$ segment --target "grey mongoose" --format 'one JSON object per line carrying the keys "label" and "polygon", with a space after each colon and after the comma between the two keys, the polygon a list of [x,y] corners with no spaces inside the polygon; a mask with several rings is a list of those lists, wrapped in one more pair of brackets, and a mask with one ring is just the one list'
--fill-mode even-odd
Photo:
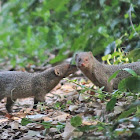
{"label": "grey mongoose", "polygon": [[71,65],[67,63],[64,63],[48,69],[43,72],[37,74],[25,72],[12,71],[8,71],[0,72],[0,99],[1,101],[4,97],[8,97],[7,98],[6,108],[9,114],[11,112],[11,108],[14,102],[17,98],[24,98],[34,96],[34,104],[37,104],[39,101],[44,102],[45,100],[45,95],[50,91],[58,84],[61,79],[75,72],[77,69],[75,65]]}
{"label": "grey mongoose", "polygon": [[108,78],[115,72],[118,70],[126,68],[129,68],[133,70],[139,75],[140,75],[140,62],[135,62],[126,64],[114,65],[109,65],[100,63],[93,55],[92,52],[80,52],[75,55],[75,59],[77,67],[82,71],[84,75],[90,79],[95,85],[100,87],[104,86],[105,87],[104,90],[110,92],[114,91],[112,90],[118,88],[118,84],[122,79],[130,76],[130,74],[124,70],[120,71],[116,78],[112,79],[110,83],[108,82]]}

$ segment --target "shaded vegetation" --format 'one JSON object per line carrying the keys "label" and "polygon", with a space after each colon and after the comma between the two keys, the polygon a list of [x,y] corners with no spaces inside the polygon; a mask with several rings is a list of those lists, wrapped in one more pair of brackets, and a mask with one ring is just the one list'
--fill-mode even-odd
{"label": "shaded vegetation", "polygon": [[135,0],[131,2],[130,0],[96,0],[92,1],[86,0],[63,0],[59,1],[55,0],[23,0],[25,1],[17,0],[1,0],[0,29],[0,61],[6,60],[8,59],[12,65],[19,64],[23,66],[29,63],[34,64],[40,64],[45,61],[48,57],[47,51],[48,52],[55,48],[59,49],[57,56],[54,60],[51,60],[51,63],[55,63],[56,61],[60,61],[66,58],[68,54],[64,52],[69,49],[72,53],[78,50],[82,50],[86,51],[91,50],[94,55],[103,54],[103,53],[107,54],[113,51],[117,47],[122,47],[126,52],[135,48],[140,48],[140,23],[139,25],[140,17],[140,2]]}

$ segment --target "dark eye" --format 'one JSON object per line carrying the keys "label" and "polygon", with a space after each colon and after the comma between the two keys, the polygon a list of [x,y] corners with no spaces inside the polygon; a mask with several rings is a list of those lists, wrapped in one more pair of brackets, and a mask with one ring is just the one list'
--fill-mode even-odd
{"label": "dark eye", "polygon": [[88,59],[85,59],[85,61],[88,61]]}
{"label": "dark eye", "polygon": [[79,58],[78,61],[81,62],[81,58]]}

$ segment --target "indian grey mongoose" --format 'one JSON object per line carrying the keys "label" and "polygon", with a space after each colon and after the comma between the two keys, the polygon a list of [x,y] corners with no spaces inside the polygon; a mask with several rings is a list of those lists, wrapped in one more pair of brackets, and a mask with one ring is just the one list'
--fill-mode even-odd
{"label": "indian grey mongoose", "polygon": [[[128,78],[126,77],[132,76],[126,71],[120,69],[128,68],[134,70],[139,76],[140,74],[140,62],[135,62],[126,64],[114,65],[103,64],[98,61],[93,55],[92,52],[80,52],[75,55],[75,59],[77,67],[81,70],[84,75],[92,81],[95,85],[100,87],[104,86],[104,90],[110,92],[114,91],[112,90],[118,88],[118,83],[124,78]],[[121,70],[116,77],[117,78],[112,79],[111,82],[108,82],[109,77],[115,72],[118,70]]]}
{"label": "indian grey mongoose", "polygon": [[11,108],[13,104],[16,99],[21,98],[25,98],[29,97],[34,96],[34,101],[35,107],[33,108],[36,108],[36,104],[40,101],[40,102],[44,102],[45,100],[45,95],[49,92],[58,84],[61,79],[75,72],[77,69],[75,65],[71,65],[67,63],[64,63],[48,69],[43,72],[34,74],[34,73],[23,72],[15,71],[8,71],[0,72],[0,100],[1,100],[5,97],[7,97],[6,108],[9,114],[11,112]]}

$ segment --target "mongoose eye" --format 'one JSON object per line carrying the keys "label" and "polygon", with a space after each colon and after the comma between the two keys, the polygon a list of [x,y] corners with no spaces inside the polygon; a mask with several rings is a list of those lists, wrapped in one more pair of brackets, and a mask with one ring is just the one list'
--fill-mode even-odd
{"label": "mongoose eye", "polygon": [[78,61],[81,62],[81,58],[79,58]]}

